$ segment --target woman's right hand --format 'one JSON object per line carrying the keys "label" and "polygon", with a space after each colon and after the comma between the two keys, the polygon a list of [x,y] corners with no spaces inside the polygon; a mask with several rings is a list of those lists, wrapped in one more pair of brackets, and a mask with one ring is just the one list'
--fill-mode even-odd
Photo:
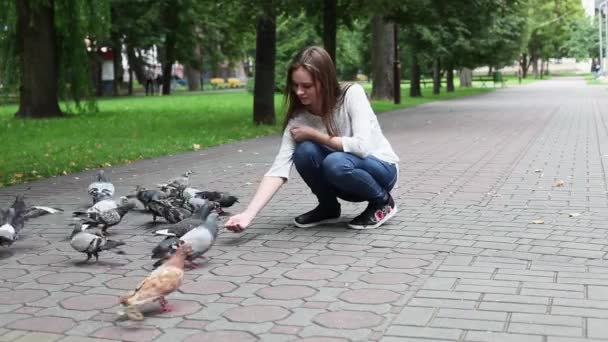
{"label": "woman's right hand", "polygon": [[238,233],[243,232],[250,224],[254,217],[245,212],[243,212],[233,216],[228,219],[224,225],[225,228],[233,232]]}

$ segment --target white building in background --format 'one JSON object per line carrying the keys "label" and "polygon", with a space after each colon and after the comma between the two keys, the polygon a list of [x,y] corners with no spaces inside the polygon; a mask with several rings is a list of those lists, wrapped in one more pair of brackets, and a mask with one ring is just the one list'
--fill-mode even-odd
{"label": "white building in background", "polygon": [[596,0],[581,0],[583,7],[587,16],[593,17],[595,14],[595,10],[600,1]]}

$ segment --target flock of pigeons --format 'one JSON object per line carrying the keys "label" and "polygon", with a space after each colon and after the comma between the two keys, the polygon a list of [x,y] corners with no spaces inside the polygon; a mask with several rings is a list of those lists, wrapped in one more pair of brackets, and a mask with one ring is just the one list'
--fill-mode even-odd
{"label": "flock of pigeons", "polygon": [[[192,170],[172,179],[165,184],[159,184],[159,189],[148,189],[138,186],[134,194],[121,197],[118,201],[114,200],[115,187],[101,169],[87,189],[94,203],[86,210],[73,212],[74,220],[69,242],[75,251],[88,255],[85,264],[94,256],[97,262],[100,252],[115,249],[126,243],[108,239],[108,229],[119,224],[128,212],[137,207],[138,201],[151,216],[154,222],[160,216],[171,225],[161,230],[157,230],[154,234],[164,238],[152,251],[152,258],[157,260],[154,264],[155,269],[128,295],[120,298],[119,302],[127,308],[119,313],[119,317],[142,321],[143,315],[138,308],[141,304],[158,301],[164,311],[171,311],[165,297],[180,286],[184,275],[184,266],[197,267],[194,259],[201,258],[210,249],[218,235],[219,227],[218,216],[224,214],[223,208],[229,207],[239,200],[226,192],[204,191],[188,186]],[[23,196],[17,196],[13,204],[6,210],[0,208],[0,246],[9,246],[19,238],[19,233],[27,220],[47,214],[54,214],[64,211],[57,208],[38,206],[27,207]]]}

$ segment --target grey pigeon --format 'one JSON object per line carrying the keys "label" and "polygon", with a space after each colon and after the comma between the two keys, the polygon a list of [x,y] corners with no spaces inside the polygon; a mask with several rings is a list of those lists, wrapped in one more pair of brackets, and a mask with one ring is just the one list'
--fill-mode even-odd
{"label": "grey pigeon", "polygon": [[159,259],[153,265],[155,268],[163,264],[170,256],[174,254],[176,250],[179,243],[179,237],[168,237],[162,241],[152,250],[152,254],[151,259]]}
{"label": "grey pigeon", "polygon": [[180,176],[169,179],[165,185],[165,186],[169,187],[185,189],[189,184],[189,180],[190,176],[194,172],[192,170],[188,170]]}
{"label": "grey pigeon", "polygon": [[110,199],[114,196],[115,189],[114,185],[110,182],[109,178],[105,175],[104,170],[99,170],[94,180],[88,187],[88,194],[93,198],[93,204],[106,199]]}
{"label": "grey pigeon", "polygon": [[166,184],[158,184],[162,189],[166,189],[173,193],[176,192],[178,197],[183,198],[183,194],[184,190],[188,187],[190,179],[190,175],[193,174],[193,170],[189,170],[180,176],[169,179]]}
{"label": "grey pigeon", "polygon": [[87,258],[85,262],[88,262],[94,255],[97,262],[99,257],[98,253],[102,251],[109,250],[125,244],[124,242],[111,240],[99,235],[86,232],[88,225],[86,224],[75,223],[75,226],[70,237],[70,244],[76,251],[87,254]]}
{"label": "grey pigeon", "polygon": [[64,209],[42,206],[32,206],[27,209],[25,214],[24,216],[25,220],[27,220],[31,219],[50,214],[55,214],[62,213]]}
{"label": "grey pigeon", "polygon": [[[201,210],[201,218],[204,219],[204,223],[194,228],[185,234],[180,238],[180,242],[188,243],[192,248],[192,252],[187,259],[191,261],[201,256],[209,250],[214,243],[218,235],[219,230],[218,225],[218,214],[208,209]],[[207,213],[206,218],[204,215]]]}
{"label": "grey pigeon", "polygon": [[[194,198],[189,201],[194,208],[195,206],[194,212],[191,216],[177,223],[173,224],[168,228],[156,231],[155,235],[165,236],[172,237],[181,237],[194,228],[198,226],[203,223],[203,217],[206,217],[213,208],[208,201]],[[200,201],[202,201],[201,205],[195,204]]]}
{"label": "grey pigeon", "polygon": [[26,205],[23,196],[17,196],[11,207],[5,210],[0,209],[1,214],[0,217],[0,245],[10,245],[19,238],[19,233],[24,226],[25,222]]}
{"label": "grey pigeon", "polygon": [[105,235],[108,228],[117,224],[121,222],[122,218],[126,215],[127,212],[135,207],[135,204],[130,202],[120,206],[115,209],[113,209],[98,213],[89,213],[82,215],[77,216],[86,224],[93,226],[101,226],[102,230],[102,234]]}
{"label": "grey pigeon", "polygon": [[130,198],[134,197],[141,202],[145,209],[149,210],[149,204],[154,200],[160,200],[165,199],[169,196],[165,192],[158,190],[147,190],[143,187],[137,186],[135,195],[129,195],[125,197]]}
{"label": "grey pigeon", "polygon": [[202,191],[195,194],[197,195],[194,196],[216,202],[223,208],[232,206],[234,203],[238,202],[238,198],[226,192],[210,191]]}
{"label": "grey pigeon", "polygon": [[167,222],[172,223],[176,223],[181,221],[191,216],[193,211],[190,205],[184,206],[181,201],[159,200],[154,200],[149,203],[150,211],[153,216],[153,221],[156,221],[156,216],[162,216]]}

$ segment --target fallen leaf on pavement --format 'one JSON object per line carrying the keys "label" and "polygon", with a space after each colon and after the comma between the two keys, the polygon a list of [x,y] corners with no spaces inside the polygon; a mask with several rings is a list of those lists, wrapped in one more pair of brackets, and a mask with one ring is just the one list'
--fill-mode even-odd
{"label": "fallen leaf on pavement", "polygon": [[562,187],[566,185],[564,184],[566,184],[564,180],[559,180],[554,183],[554,187]]}
{"label": "fallen leaf on pavement", "polygon": [[533,224],[544,224],[544,220],[539,220],[541,219],[532,221]]}

